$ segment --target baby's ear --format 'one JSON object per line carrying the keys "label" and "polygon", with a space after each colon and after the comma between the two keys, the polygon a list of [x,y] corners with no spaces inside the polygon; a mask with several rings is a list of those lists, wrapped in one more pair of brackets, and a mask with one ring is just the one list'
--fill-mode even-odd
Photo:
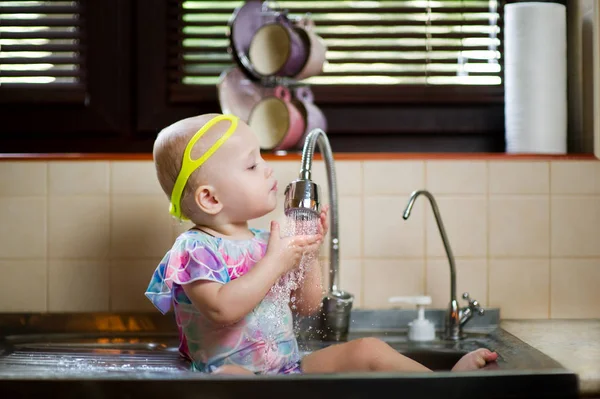
{"label": "baby's ear", "polygon": [[221,211],[223,206],[222,205],[215,195],[215,191],[214,187],[206,185],[198,187],[195,193],[195,201],[198,207],[206,214],[215,215]]}

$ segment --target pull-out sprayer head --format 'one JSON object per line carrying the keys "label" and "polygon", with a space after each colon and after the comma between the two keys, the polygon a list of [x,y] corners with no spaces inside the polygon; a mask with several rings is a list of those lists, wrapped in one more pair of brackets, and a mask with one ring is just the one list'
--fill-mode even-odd
{"label": "pull-out sprayer head", "polygon": [[310,179],[298,179],[292,182],[285,188],[284,212],[287,217],[293,215],[296,219],[309,220],[319,216],[320,210],[320,187]]}

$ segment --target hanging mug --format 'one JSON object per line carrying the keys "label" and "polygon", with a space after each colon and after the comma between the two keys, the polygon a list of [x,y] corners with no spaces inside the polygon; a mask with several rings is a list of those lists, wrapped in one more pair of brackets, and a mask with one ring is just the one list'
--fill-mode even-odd
{"label": "hanging mug", "polygon": [[221,112],[225,114],[232,114],[247,122],[252,108],[267,95],[273,92],[273,89],[267,89],[257,84],[257,82],[251,80],[237,67],[230,67],[221,73],[217,86],[217,91]]}
{"label": "hanging mug", "polygon": [[275,96],[269,96],[264,98],[253,107],[249,117],[248,124],[258,137],[259,139],[260,148],[264,150],[286,150],[295,147],[305,132],[305,121],[302,114],[291,101],[291,96],[289,90],[282,86],[277,86],[274,92]]}
{"label": "hanging mug", "polygon": [[304,65],[298,74],[293,77],[297,80],[300,80],[321,74],[326,60],[326,54],[327,48],[323,39],[314,32],[314,23],[306,18],[300,21],[295,29],[301,35],[306,47],[308,56]]}
{"label": "hanging mug", "polygon": [[230,45],[228,49],[236,63],[242,68],[242,72],[251,80],[256,81],[260,79],[260,75],[255,71],[249,59],[248,53],[251,41],[255,34],[263,25],[275,22],[278,13],[270,12],[266,4],[259,1],[247,1],[245,4],[235,9],[228,22],[228,27],[227,36],[229,37]]}
{"label": "hanging mug", "polygon": [[248,57],[250,61],[252,70],[261,77],[293,77],[298,75],[306,64],[308,57],[307,45],[300,32],[293,25],[285,15],[280,14],[274,23],[268,23],[261,26],[255,33],[251,40],[248,52]]}
{"label": "hanging mug", "polygon": [[327,122],[325,116],[319,107],[316,106],[313,102],[313,94],[308,86],[302,86],[295,89],[295,99],[292,101],[296,106],[302,115],[305,123],[305,132],[295,146],[300,149],[304,146],[304,142],[309,133],[316,128],[322,129],[323,131],[327,131]]}

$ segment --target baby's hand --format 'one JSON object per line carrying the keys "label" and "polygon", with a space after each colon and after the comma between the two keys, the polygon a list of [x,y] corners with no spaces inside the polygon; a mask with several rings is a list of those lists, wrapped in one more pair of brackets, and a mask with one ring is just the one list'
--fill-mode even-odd
{"label": "baby's hand", "polygon": [[323,238],[325,237],[328,231],[328,215],[329,205],[324,205],[322,208],[319,219],[319,223],[318,232],[322,237]]}
{"label": "baby's hand", "polygon": [[286,237],[281,238],[279,223],[272,221],[269,241],[265,257],[273,258],[281,268],[281,274],[288,272],[298,266],[304,252],[310,252],[318,250],[322,237],[320,234],[312,235],[302,235]]}

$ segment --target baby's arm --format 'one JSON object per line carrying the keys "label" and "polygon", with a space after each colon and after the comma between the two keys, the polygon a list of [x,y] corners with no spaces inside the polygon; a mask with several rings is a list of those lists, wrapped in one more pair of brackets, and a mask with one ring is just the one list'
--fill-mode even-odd
{"label": "baby's arm", "polygon": [[246,316],[265,296],[281,275],[296,266],[305,250],[314,250],[320,239],[320,236],[300,236],[280,238],[278,223],[272,223],[267,253],[247,274],[225,284],[202,280],[181,286],[192,303],[203,315],[216,324],[223,325],[234,324]]}
{"label": "baby's arm", "polygon": [[225,284],[211,281],[201,280],[183,286],[184,291],[195,307],[207,318],[216,324],[223,325],[233,324],[245,317],[264,297],[281,274],[281,264],[270,257],[265,257],[257,263],[247,274]]}
{"label": "baby's arm", "polygon": [[295,307],[295,312],[301,315],[308,316],[316,312],[320,307],[323,296],[322,276],[321,267],[317,253],[311,264],[307,266],[307,271],[301,284],[301,285],[292,295],[297,299],[294,301]]}

